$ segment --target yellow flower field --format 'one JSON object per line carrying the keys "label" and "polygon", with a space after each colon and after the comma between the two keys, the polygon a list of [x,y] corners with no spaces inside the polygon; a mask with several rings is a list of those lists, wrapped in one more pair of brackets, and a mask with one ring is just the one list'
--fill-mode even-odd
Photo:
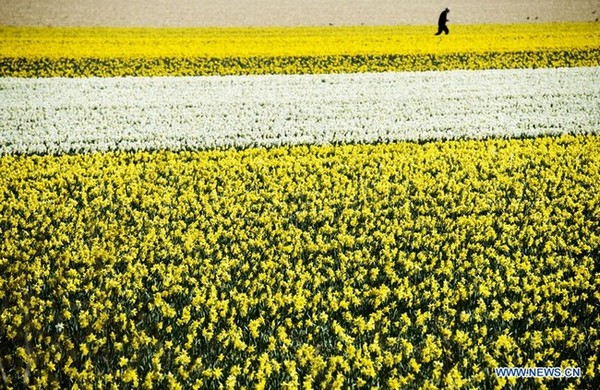
{"label": "yellow flower field", "polygon": [[1,53],[6,57],[39,57],[58,58],[69,56],[74,58],[89,57],[107,58],[122,57],[201,57],[312,56],[370,54],[442,54],[472,52],[502,52],[532,50],[567,50],[575,48],[597,48],[600,43],[600,36],[595,23],[549,23],[543,24],[485,25],[453,25],[454,39],[443,41],[444,37],[432,38],[431,26],[363,26],[341,27],[306,27],[196,28],[157,29],[149,28],[90,28],[1,27],[0,31],[4,40]]}
{"label": "yellow flower field", "polygon": [[595,23],[551,23],[547,24],[485,25],[458,25],[453,27],[452,40],[434,36],[429,26],[380,26],[332,27],[154,29],[150,28],[64,28],[0,27],[0,76],[30,77],[35,76],[155,76],[317,73],[381,71],[410,71],[464,69],[519,68],[571,66],[597,66],[600,61],[600,34]]}
{"label": "yellow flower field", "polygon": [[98,153],[55,156],[3,156],[0,160],[1,226],[0,277],[0,360],[6,385],[24,382],[36,388],[135,388],[140,387],[207,388],[341,388],[356,387],[493,388],[510,383],[492,374],[498,366],[581,367],[582,378],[527,380],[541,387],[589,387],[600,375],[596,352],[599,348],[600,137],[592,135],[477,141],[404,142],[387,145],[306,146],[267,149]]}

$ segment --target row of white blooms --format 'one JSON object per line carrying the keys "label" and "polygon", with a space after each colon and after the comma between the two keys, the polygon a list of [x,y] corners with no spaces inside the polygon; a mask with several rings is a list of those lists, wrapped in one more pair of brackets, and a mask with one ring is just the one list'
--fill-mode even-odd
{"label": "row of white blooms", "polygon": [[580,68],[426,72],[308,75],[125,78],[33,79],[0,78],[0,155],[16,153],[55,153],[118,150],[211,148],[359,142],[529,136],[565,133],[600,133],[600,67]]}

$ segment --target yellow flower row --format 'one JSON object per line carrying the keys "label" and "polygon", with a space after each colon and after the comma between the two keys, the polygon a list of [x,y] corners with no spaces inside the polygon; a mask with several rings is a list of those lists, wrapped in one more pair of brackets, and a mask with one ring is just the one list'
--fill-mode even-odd
{"label": "yellow flower row", "polygon": [[520,52],[514,53],[500,53],[428,55],[364,55],[348,56],[344,55],[320,57],[296,57],[206,58],[202,57],[190,58],[146,58],[110,59],[88,58],[72,59],[0,58],[0,77],[86,77],[153,76],[200,76],[233,75],[298,74],[322,74],[400,71],[439,71],[459,69],[478,70],[491,69],[538,68],[551,68],[581,66],[600,66],[600,49],[589,50]]}
{"label": "yellow flower row", "polygon": [[288,27],[282,28],[262,27],[234,28],[72,28],[0,27],[0,35],[4,44],[0,47],[0,57],[91,58],[128,58],[211,57],[224,58],[233,57],[328,56],[337,55],[430,54],[509,52],[536,50],[567,50],[600,47],[600,34],[595,23],[552,23],[548,24],[478,25],[454,25],[450,36],[434,37],[431,26],[367,26],[345,27]]}
{"label": "yellow flower row", "polygon": [[62,76],[179,75],[292,73],[313,73],[424,70],[578,66],[597,66],[599,62],[600,34],[594,23],[558,23],[552,24],[478,25],[456,25],[450,36],[436,37],[428,26],[392,26],[252,28],[156,29],[146,28],[60,28],[0,27],[0,76],[37,77]]}
{"label": "yellow flower row", "polygon": [[[583,377],[560,381],[561,386],[591,387],[600,374],[597,358],[600,343],[598,258],[600,243],[600,137],[591,135],[526,139],[413,143],[172,152],[127,152],[53,156],[0,156],[0,193],[3,197],[0,216],[0,368],[4,385],[19,387],[24,382],[39,388],[61,388],[75,383],[78,388],[171,387],[346,388],[356,386],[408,387],[502,387],[511,382],[494,376],[495,366],[580,366]],[[543,380],[539,385],[556,387],[556,380]]]}

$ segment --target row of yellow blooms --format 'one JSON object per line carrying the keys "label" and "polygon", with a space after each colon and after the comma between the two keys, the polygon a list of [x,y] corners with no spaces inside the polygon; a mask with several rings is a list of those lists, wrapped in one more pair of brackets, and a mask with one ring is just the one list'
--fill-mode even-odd
{"label": "row of yellow blooms", "polygon": [[600,241],[600,137],[591,135],[523,139],[310,147],[306,146],[243,150],[128,152],[54,156],[4,156],[0,158],[0,304],[0,379],[9,387],[24,382],[36,388],[166,388],[190,388],[204,384],[211,388],[339,388],[379,386],[393,388],[502,387],[516,381],[494,377],[495,366],[581,366],[581,379],[525,380],[524,385],[590,387],[600,376],[597,353],[600,348],[600,282],[598,264]]}
{"label": "row of yellow blooms", "polygon": [[565,66],[598,66],[600,62],[600,34],[595,23],[555,23],[546,24],[454,26],[451,39],[433,36],[429,26],[291,27],[287,28],[175,29],[129,28],[60,28],[0,27],[0,77],[19,77],[156,76],[316,73],[383,71],[410,71],[464,69],[558,67]]}

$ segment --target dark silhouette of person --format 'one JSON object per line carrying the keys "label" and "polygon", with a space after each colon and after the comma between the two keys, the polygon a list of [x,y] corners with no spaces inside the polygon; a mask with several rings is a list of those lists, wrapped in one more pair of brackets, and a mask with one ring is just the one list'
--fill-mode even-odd
{"label": "dark silhouette of person", "polygon": [[444,31],[446,35],[450,32],[446,24],[449,20],[447,18],[447,14],[451,11],[447,8],[445,8],[445,10],[440,14],[438,22],[438,30],[436,34],[434,35],[440,35]]}

